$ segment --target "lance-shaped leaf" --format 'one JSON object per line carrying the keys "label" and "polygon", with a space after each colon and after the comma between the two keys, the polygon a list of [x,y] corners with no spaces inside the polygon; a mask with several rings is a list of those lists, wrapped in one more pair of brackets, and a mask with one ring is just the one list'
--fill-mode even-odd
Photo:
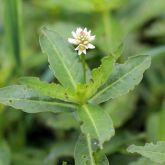
{"label": "lance-shaped leaf", "polygon": [[[23,51],[22,53],[23,41],[22,43],[23,39],[22,27],[23,19],[22,14],[23,8],[22,1],[20,0],[6,0],[3,2],[1,2],[1,4],[4,8],[4,12],[5,34],[7,35],[6,39],[8,48],[10,54],[13,55],[14,59],[15,59],[16,65],[20,65],[21,63],[21,58]],[[10,57],[9,55],[8,59]]]}
{"label": "lance-shaped leaf", "polygon": [[109,163],[105,155],[97,150],[96,152],[97,147],[96,149],[97,146],[95,146],[95,142],[92,142],[92,141],[89,134],[85,136],[81,135],[80,136],[77,142],[74,153],[75,163],[75,165],[109,165]]}
{"label": "lance-shaped leaf", "polygon": [[75,106],[71,104],[64,103],[53,101],[53,102],[48,100],[48,97],[47,99],[37,93],[31,89],[27,88],[26,86],[20,85],[12,85],[14,86],[5,87],[0,89],[0,103],[4,104],[5,105],[11,106],[14,108],[23,110],[25,112],[30,113],[45,112],[50,111],[55,113],[60,112],[69,112],[74,110]]}
{"label": "lance-shaped leaf", "polygon": [[74,49],[71,49],[69,43],[65,40],[56,32],[45,27],[43,27],[41,31],[42,32],[40,36],[40,44],[43,51],[45,53],[48,55],[48,59],[50,66],[51,69],[58,80],[64,87],[69,88],[76,89],[76,84],[78,83],[82,83],[83,81],[83,69],[79,58],[75,51],[73,53]]}
{"label": "lance-shaped leaf", "polygon": [[165,165],[161,163],[162,164],[159,163],[155,164],[155,162],[148,160],[150,159],[144,158],[139,158],[138,160],[133,162],[129,163],[129,165]]}
{"label": "lance-shaped leaf", "polygon": [[112,72],[111,76],[108,82],[91,98],[90,102],[98,104],[106,101],[110,99],[112,99],[128,93],[131,90],[138,84],[139,84],[142,79],[144,71],[148,68],[149,68],[151,61],[151,57],[146,55],[140,55],[129,58],[126,62],[127,63],[117,65]]}
{"label": "lance-shaped leaf", "polygon": [[137,153],[147,158],[148,158],[153,161],[157,163],[164,163],[165,161],[165,143],[164,141],[160,142],[162,141],[155,143],[157,144],[149,143],[145,144],[145,146],[137,146],[133,145],[129,146],[127,150],[129,151],[127,152],[136,153]]}
{"label": "lance-shaped leaf", "polygon": [[51,83],[43,82],[45,81],[40,81],[40,79],[36,77],[22,77],[20,80],[21,83],[28,86],[30,88],[31,88],[39,93],[41,93],[43,95],[48,96],[53,98],[58,99],[65,101],[71,101],[71,96],[69,96],[67,89],[63,88],[60,84]]}
{"label": "lance-shaped leaf", "polygon": [[102,109],[98,106],[97,106],[90,104],[86,104],[88,105],[84,105],[77,111],[78,113],[79,118],[82,124],[81,127],[82,132],[87,135],[89,134],[91,138],[97,142],[99,147],[102,148],[102,146],[104,142],[110,140],[110,138],[114,135],[115,131],[114,130],[112,121],[109,115]]}
{"label": "lance-shaped leaf", "polygon": [[101,65],[99,67],[92,70],[92,77],[89,83],[86,87],[87,89],[86,91],[86,95],[89,97],[93,95],[97,90],[97,89],[105,83],[108,79],[112,71],[113,65],[114,67],[115,60],[113,56],[111,55],[104,57],[101,61]]}

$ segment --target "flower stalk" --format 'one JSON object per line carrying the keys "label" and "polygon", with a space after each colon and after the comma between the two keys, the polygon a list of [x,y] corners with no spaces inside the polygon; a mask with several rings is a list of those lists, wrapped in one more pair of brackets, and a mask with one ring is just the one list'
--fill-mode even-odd
{"label": "flower stalk", "polygon": [[84,83],[86,83],[86,61],[84,53],[82,56],[81,54],[81,59],[83,67],[84,79]]}

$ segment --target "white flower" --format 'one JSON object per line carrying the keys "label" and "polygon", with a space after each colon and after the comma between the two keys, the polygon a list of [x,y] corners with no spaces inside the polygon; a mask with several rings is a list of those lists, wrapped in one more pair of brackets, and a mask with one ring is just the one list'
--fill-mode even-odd
{"label": "white flower", "polygon": [[83,28],[77,28],[76,32],[72,31],[72,34],[73,38],[68,38],[68,42],[77,46],[77,47],[74,49],[78,51],[78,55],[81,55],[82,53],[86,54],[86,50],[89,49],[93,49],[96,47],[92,44],[91,43],[94,39],[95,41],[95,36],[93,36],[91,35],[91,31],[89,31],[91,30],[87,31],[87,28],[81,29]]}

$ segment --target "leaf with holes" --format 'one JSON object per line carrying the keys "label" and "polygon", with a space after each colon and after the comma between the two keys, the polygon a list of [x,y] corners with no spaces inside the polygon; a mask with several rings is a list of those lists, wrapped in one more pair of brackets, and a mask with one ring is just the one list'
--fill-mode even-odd
{"label": "leaf with holes", "polygon": [[95,142],[91,140],[90,136],[89,134],[85,136],[81,135],[80,136],[77,142],[74,153],[75,163],[75,165],[89,165],[87,164],[94,165],[109,165],[109,163],[105,155],[101,152],[97,150],[96,151],[97,146],[95,146]]}
{"label": "leaf with holes", "polygon": [[97,141],[100,148],[102,148],[103,143],[106,141],[110,140],[110,138],[114,135],[115,131],[114,130],[112,121],[109,115],[102,109],[98,106],[90,104],[85,104],[77,111],[80,122],[82,122],[81,129],[83,133],[87,135],[89,134],[92,137],[90,138]]}

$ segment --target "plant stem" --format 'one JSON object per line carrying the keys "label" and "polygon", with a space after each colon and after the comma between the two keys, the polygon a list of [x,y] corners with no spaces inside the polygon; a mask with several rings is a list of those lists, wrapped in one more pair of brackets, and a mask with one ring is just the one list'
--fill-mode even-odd
{"label": "plant stem", "polygon": [[81,54],[81,59],[83,67],[84,79],[85,84],[86,82],[86,61],[84,53],[82,56]]}

